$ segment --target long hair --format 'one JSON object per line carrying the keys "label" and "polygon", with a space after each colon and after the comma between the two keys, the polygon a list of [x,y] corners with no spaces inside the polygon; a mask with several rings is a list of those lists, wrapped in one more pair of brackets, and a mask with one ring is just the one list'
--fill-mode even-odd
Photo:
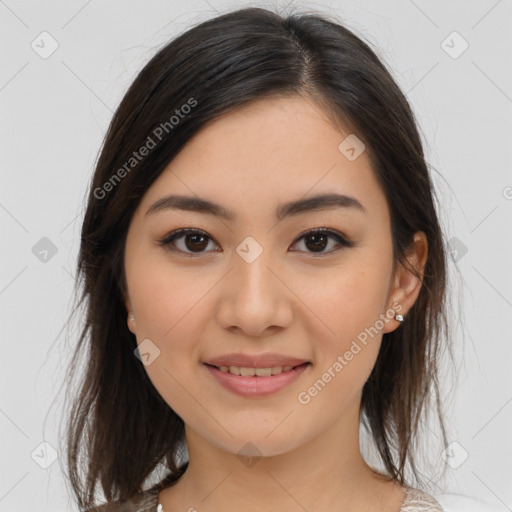
{"label": "long hair", "polygon": [[[428,242],[428,255],[418,299],[408,313],[406,322],[393,332],[384,334],[377,361],[362,391],[361,420],[370,433],[389,478],[404,484],[407,464],[415,471],[414,446],[422,413],[433,398],[444,436],[442,412],[439,406],[438,358],[447,324],[444,311],[446,279],[446,250],[434,203],[435,195],[414,115],[403,93],[370,46],[340,23],[318,13],[281,15],[262,8],[245,8],[205,21],[181,34],[159,50],[142,69],[123,98],[112,119],[92,176],[82,228],[75,287],[77,306],[85,305],[84,324],[68,370],[68,380],[77,379],[78,385],[67,419],[66,444],[69,479],[81,509],[94,505],[95,490],[99,484],[107,500],[125,500],[143,490],[144,483],[161,464],[167,471],[166,483],[174,482],[187,468],[179,465],[184,443],[184,422],[158,394],[134,352],[138,343],[126,325],[124,257],[125,240],[131,219],[146,191],[189,140],[210,121],[258,98],[301,96],[313,99],[334,122],[341,121],[365,143],[375,175],[390,207],[394,262],[407,265],[406,255],[416,231],[424,231]],[[80,357],[84,357],[84,369],[77,370]],[[144,158],[138,151],[145,145]]]}

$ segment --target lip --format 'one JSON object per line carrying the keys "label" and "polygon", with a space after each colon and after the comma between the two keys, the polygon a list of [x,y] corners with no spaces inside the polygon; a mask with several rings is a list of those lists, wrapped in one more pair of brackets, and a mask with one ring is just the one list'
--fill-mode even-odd
{"label": "lip", "polygon": [[206,364],[218,367],[223,366],[233,366],[253,368],[266,368],[276,366],[298,366],[308,362],[306,360],[280,354],[276,353],[271,353],[255,355],[252,355],[240,353],[232,353],[202,361]]}
{"label": "lip", "polygon": [[298,379],[312,364],[304,362],[291,370],[280,374],[266,377],[248,376],[239,376],[224,372],[215,367],[205,363],[204,365],[221,386],[230,391],[241,396],[255,398],[268,396],[279,391],[288,386]]}

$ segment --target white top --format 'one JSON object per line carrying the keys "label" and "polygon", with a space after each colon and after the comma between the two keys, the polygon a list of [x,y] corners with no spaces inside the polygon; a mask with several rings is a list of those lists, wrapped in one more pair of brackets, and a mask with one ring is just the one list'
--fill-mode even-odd
{"label": "white top", "polygon": [[442,494],[438,494],[434,496],[436,500],[442,507],[443,512],[510,512],[510,509],[500,504],[493,504],[481,501],[476,499],[461,495],[452,493],[446,493]]}

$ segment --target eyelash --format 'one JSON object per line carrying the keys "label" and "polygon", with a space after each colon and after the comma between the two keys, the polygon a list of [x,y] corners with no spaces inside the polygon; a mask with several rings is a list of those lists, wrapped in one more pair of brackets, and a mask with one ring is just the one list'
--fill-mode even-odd
{"label": "eyelash", "polygon": [[[294,245],[299,241],[312,235],[326,235],[333,239],[338,243],[338,247],[327,252],[320,252],[316,253],[311,251],[307,251],[315,257],[325,256],[337,252],[343,248],[349,248],[355,246],[355,243],[346,239],[337,232],[329,229],[321,228],[315,228],[310,230],[309,230],[299,236],[294,243]],[[183,251],[171,245],[174,241],[188,234],[200,235],[208,238],[213,241],[213,239],[204,231],[196,229],[182,228],[169,233],[166,237],[158,241],[158,245],[162,246],[169,250],[182,253],[187,257],[197,257],[206,253],[208,251],[201,251],[196,253]]]}

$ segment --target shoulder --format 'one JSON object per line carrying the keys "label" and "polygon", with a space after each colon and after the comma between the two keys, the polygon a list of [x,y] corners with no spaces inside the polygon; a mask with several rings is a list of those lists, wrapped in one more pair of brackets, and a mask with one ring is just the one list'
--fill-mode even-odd
{"label": "shoulder", "polygon": [[156,512],[158,503],[158,491],[155,487],[138,493],[131,498],[124,502],[116,501],[103,504],[89,509],[85,512]]}
{"label": "shoulder", "polygon": [[441,504],[443,512],[507,512],[509,509],[501,505],[484,502],[474,498],[458,494],[451,493],[435,494],[436,500]]}

